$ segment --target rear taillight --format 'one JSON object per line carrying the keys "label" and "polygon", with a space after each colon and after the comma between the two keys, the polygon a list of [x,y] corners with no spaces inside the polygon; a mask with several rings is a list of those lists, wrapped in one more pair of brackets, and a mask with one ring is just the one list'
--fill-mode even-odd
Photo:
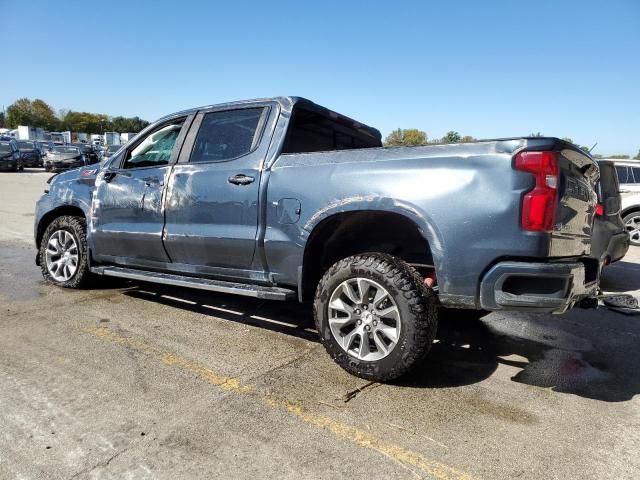
{"label": "rear taillight", "polygon": [[553,230],[555,220],[557,204],[557,192],[559,177],[557,154],[551,151],[543,151],[539,152],[522,152],[517,154],[515,158],[515,169],[521,171],[528,172],[535,175],[535,187],[524,195],[522,202],[521,226],[525,231],[548,232]]}
{"label": "rear taillight", "polygon": [[601,203],[597,203],[596,205],[595,214],[600,217],[604,216],[604,207]]}

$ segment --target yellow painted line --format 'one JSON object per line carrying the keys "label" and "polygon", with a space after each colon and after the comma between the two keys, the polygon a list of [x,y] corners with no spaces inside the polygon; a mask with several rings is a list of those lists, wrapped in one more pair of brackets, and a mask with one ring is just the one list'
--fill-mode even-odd
{"label": "yellow painted line", "polygon": [[254,386],[242,384],[239,379],[220,374],[206,366],[169,352],[163,352],[158,348],[136,339],[122,335],[105,327],[93,327],[81,329],[86,333],[114,344],[121,345],[129,349],[152,356],[164,364],[194,374],[199,378],[211,384],[233,393],[254,395],[272,408],[287,412],[304,423],[329,432],[339,438],[364,448],[370,449],[390,458],[407,468],[421,470],[437,480],[475,480],[471,476],[440,462],[426,458],[417,453],[382,439],[372,434],[322,415],[317,415],[306,410],[302,405],[257,392]]}

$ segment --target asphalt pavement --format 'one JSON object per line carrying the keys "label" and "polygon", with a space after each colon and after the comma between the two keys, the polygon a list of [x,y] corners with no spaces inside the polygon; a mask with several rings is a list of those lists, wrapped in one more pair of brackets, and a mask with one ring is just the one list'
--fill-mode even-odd
{"label": "asphalt pavement", "polygon": [[[494,312],[478,323],[443,318],[430,357],[414,375],[392,384],[376,384],[352,377],[334,364],[317,341],[310,311],[294,303],[268,302],[141,283],[108,281],[91,290],[65,290],[46,284],[34,263],[33,208],[50,175],[32,170],[21,173],[0,173],[0,479],[134,478],[138,479],[245,478],[298,478],[571,479],[640,479],[640,317],[607,310],[574,310],[560,316]],[[633,247],[625,259],[607,269],[602,285],[609,291],[626,291],[640,297],[640,250]]]}

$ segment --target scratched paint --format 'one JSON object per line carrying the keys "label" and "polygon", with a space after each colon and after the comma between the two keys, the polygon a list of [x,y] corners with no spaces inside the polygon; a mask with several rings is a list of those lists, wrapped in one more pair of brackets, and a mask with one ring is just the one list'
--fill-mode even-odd
{"label": "scratched paint", "polygon": [[82,328],[83,332],[98,338],[150,356],[168,366],[192,373],[202,380],[230,392],[242,395],[251,395],[273,409],[283,411],[309,425],[331,433],[340,439],[361,447],[375,451],[397,462],[407,468],[420,470],[438,480],[475,480],[472,476],[440,462],[427,458],[420,454],[385,440],[372,434],[328,417],[310,412],[302,405],[259,392],[254,386],[243,384],[239,379],[221,374],[204,365],[170,352],[166,352],[144,342],[118,333],[103,327]]}

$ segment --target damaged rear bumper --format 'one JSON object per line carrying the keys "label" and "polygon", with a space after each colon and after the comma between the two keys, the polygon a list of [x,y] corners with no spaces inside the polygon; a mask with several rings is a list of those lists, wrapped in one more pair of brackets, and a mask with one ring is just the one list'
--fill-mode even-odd
{"label": "damaged rear bumper", "polygon": [[510,310],[533,311],[543,313],[563,313],[585,298],[593,297],[597,294],[598,282],[598,269],[597,262],[588,261],[583,262],[557,263],[502,262],[495,265],[488,271],[481,282],[480,291],[481,308],[488,310]]}

